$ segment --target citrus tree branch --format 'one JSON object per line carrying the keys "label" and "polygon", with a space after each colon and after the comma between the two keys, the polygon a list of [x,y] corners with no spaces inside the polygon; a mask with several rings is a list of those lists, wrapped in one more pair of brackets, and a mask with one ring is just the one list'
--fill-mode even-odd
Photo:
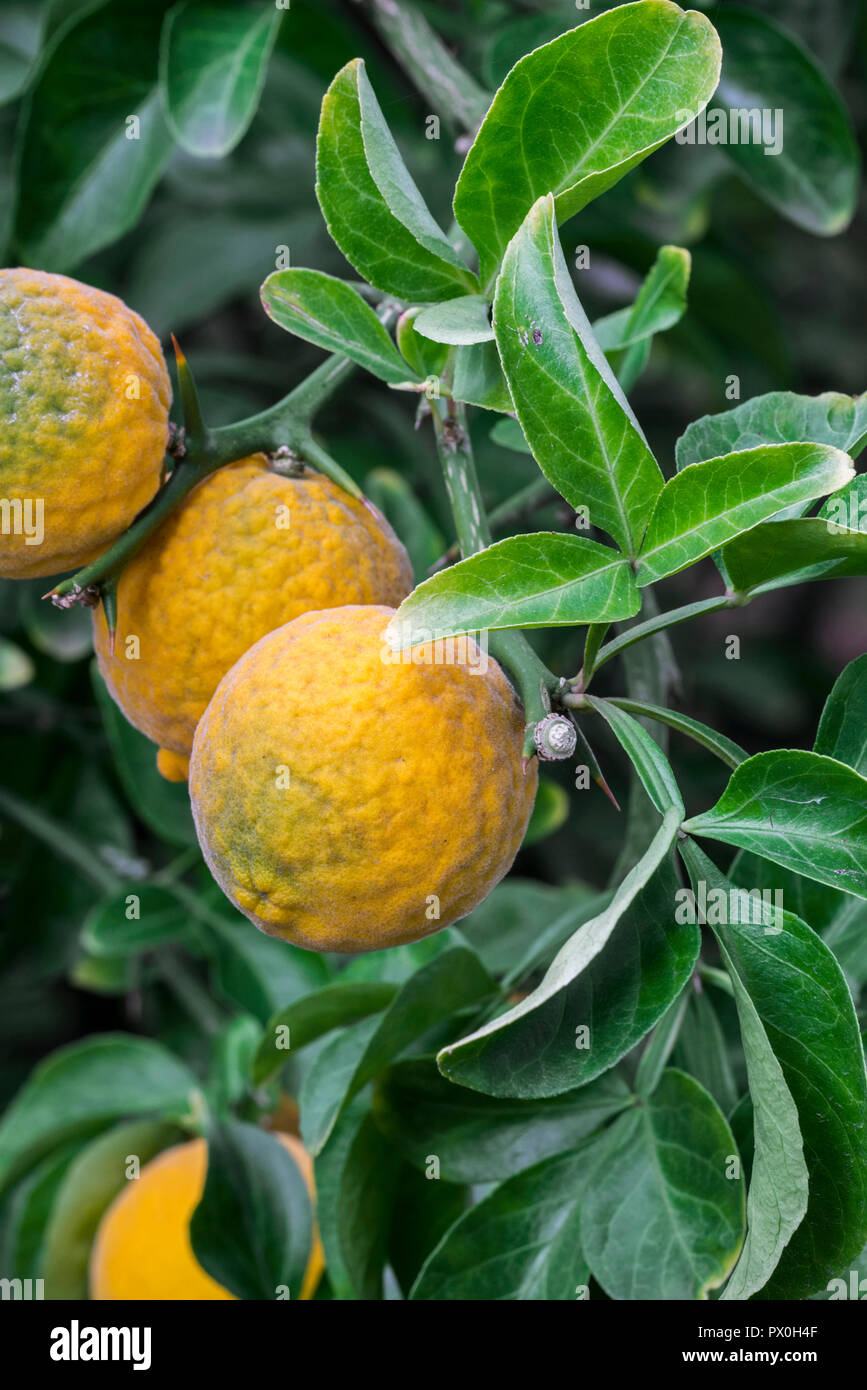
{"label": "citrus tree branch", "polygon": [[179,354],[178,362],[182,401],[192,415],[193,427],[181,444],[169,479],[123,535],[94,561],[57,585],[49,595],[58,607],[67,607],[79,602],[95,605],[102,591],[142,547],[150,536],[191,490],[223,465],[255,453],[287,453],[317,468],[354,496],[361,496],[358,486],[313,436],[311,425],[315,413],[351,375],[355,365],[344,356],[331,355],[294,389],[269,409],[239,422],[211,431],[202,423],[194,386],[185,359]]}
{"label": "citrus tree branch", "polygon": [[[493,534],[506,529],[524,520],[537,509],[558,500],[558,495],[549,482],[543,477],[530,483],[490,511],[488,520],[490,529]],[[460,558],[460,546],[455,542],[430,568],[428,573],[434,573]]]}
{"label": "citrus tree branch", "polygon": [[[487,547],[491,541],[490,524],[483,505],[469,434],[466,425],[465,407],[450,400],[433,400],[432,415],[438,449],[456,528],[461,555],[465,558]],[[551,695],[561,687],[562,681],[546,667],[519,630],[489,633],[489,646],[494,655],[509,671],[524,706],[527,724],[524,754],[527,758],[536,752],[535,728],[551,714]]]}
{"label": "citrus tree branch", "polygon": [[436,108],[468,132],[474,133],[490,104],[491,97],[453,56],[434,29],[414,6],[394,0],[367,0],[366,9],[380,37],[424,97]]}

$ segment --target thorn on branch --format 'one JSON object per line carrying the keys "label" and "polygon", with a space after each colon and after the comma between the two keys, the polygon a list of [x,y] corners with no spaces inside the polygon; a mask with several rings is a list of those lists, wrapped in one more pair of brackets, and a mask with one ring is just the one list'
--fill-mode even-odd
{"label": "thorn on branch", "polygon": [[110,656],[114,657],[117,622],[117,604],[118,582],[116,577],[109,577],[101,587],[101,598],[104,615],[108,631]]}

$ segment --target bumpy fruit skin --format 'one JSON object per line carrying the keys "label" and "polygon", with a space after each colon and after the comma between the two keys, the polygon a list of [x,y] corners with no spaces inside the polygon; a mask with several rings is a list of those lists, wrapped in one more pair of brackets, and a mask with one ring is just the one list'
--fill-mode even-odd
{"label": "bumpy fruit skin", "polygon": [[467,914],[508,871],[525,833],[537,786],[536,767],[522,771],[523,716],[515,695],[497,664],[489,658],[484,673],[472,674],[478,654],[456,664],[433,664],[434,648],[417,648],[412,663],[396,662],[383,641],[393,610],[382,606],[348,607],[303,615],[255,644],[223,679],[197,729],[190,769],[190,793],[199,839],[210,870],[228,897],[263,931],[316,951],[362,952],[418,940]]}
{"label": "bumpy fruit skin", "polygon": [[[93,1300],[144,1300],[149,1301],[234,1300],[235,1296],[211,1277],[195,1259],[189,1235],[189,1221],[203,1191],[207,1166],[207,1145],[201,1138],[165,1150],[142,1168],[139,1178],[128,1182],[103,1215],[90,1256],[90,1295]],[[325,1263],[320,1238],[316,1231],[299,1299],[309,1300],[315,1291]],[[302,1171],[313,1201],[315,1197],[312,1160],[295,1135],[275,1134]]]}
{"label": "bumpy fruit skin", "polygon": [[42,504],[44,538],[28,545],[27,519],[0,513],[0,577],[23,578],[57,574],[87,564],[121,535],[158,489],[167,442],[171,386],[159,342],[144,321],[116,297],[60,275],[25,269],[4,269],[0,279],[0,502],[31,504],[31,536],[38,502]]}
{"label": "bumpy fruit skin", "polygon": [[[195,728],[221,678],[250,646],[264,635],[308,610],[354,603],[399,603],[413,586],[408,554],[381,514],[314,471],[290,478],[269,470],[265,456],[253,456],[219,470],[201,483],[163,524],[122,572],[118,592],[115,650],[111,655],[103,610],[95,612],[95,645],[100,668],[111,694],[132,723],[165,749],[186,758],[191,750]],[[175,781],[182,777],[182,762],[161,756],[158,766]],[[138,637],[138,648],[128,648],[128,636]]]}

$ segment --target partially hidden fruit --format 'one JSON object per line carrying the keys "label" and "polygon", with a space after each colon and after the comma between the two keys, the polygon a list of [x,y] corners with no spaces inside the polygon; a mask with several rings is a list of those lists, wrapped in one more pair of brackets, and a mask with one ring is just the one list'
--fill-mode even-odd
{"label": "partially hidden fruit", "polygon": [[20,579],[61,573],[87,564],[121,535],[158,489],[167,442],[171,387],[159,342],[143,319],[114,296],[64,276],[27,269],[0,269],[0,416],[0,576]]}
{"label": "partially hidden fruit", "polygon": [[385,647],[384,634],[393,610],[382,606],[348,607],[303,615],[255,644],[223,679],[198,727],[190,769],[190,791],[198,836],[210,870],[228,897],[263,931],[313,950],[351,952],[375,950],[419,939],[466,915],[508,871],[523,837],[538,784],[535,763],[525,773],[522,766],[523,715],[501,668],[466,638],[398,654]]}
{"label": "partially hidden fruit", "polygon": [[285,476],[271,469],[261,454],[224,467],[203,481],[157,530],[122,572],[117,594],[117,626],[113,653],[103,610],[95,612],[95,642],[99,666],[111,694],[132,723],[161,746],[159,770],[173,781],[183,779],[195,728],[222,676],[252,644],[269,632],[308,610],[355,603],[399,603],[412,587],[412,573],[406,552],[383,516],[369,504],[356,499],[325,476],[305,469],[300,476]]}
{"label": "partially hidden fruit", "polygon": [[[97,1300],[136,1300],[159,1301],[200,1300],[233,1300],[235,1296],[207,1273],[195,1258],[189,1235],[189,1221],[203,1193],[207,1166],[207,1144],[201,1138],[167,1149],[144,1166],[138,1179],[128,1181],[102,1217],[90,1257],[90,1298]],[[303,1285],[297,1296],[303,1300],[312,1298],[325,1264],[319,1235],[316,1230]],[[313,1166],[309,1156],[296,1136],[275,1134],[301,1170],[314,1201]]]}

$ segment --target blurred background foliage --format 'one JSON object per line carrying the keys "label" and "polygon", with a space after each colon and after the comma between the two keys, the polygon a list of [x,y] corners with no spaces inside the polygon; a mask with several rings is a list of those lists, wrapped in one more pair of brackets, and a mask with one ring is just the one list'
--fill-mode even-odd
{"label": "blurred background foliage", "polygon": [[[223,424],[271,404],[322,356],[270,323],[258,305],[258,288],[280,259],[354,277],[326,235],[314,193],[314,148],[320,100],[337,68],[360,54],[409,168],[444,226],[467,135],[453,112],[421,93],[383,42],[373,4],[348,0],[294,0],[284,13],[271,5],[177,6],[171,13],[175,44],[167,47],[166,6],[153,0],[0,3],[0,235],[6,262],[67,272],[124,297],[162,337],[176,332],[193,367],[209,422]],[[239,919],[211,882],[197,852],[185,791],[158,778],[151,745],[127,726],[92,672],[89,612],[60,612],[39,601],[46,582],[0,584],[0,1105],[44,1054],[73,1037],[115,1028],[157,1036],[195,1065],[238,1012],[259,1020],[328,979],[331,963],[273,942]],[[858,393],[867,386],[865,216],[845,118],[833,112],[840,97],[860,142],[865,132],[866,7],[855,0],[753,0],[749,14],[772,53],[751,63],[756,87],[744,104],[785,108],[809,135],[817,83],[837,141],[837,168],[801,170],[833,189],[837,203],[818,216],[773,188],[776,171],[741,169],[723,150],[670,144],[564,228],[565,248],[589,247],[589,265],[574,276],[591,318],[630,303],[661,242],[687,246],[694,257],[687,316],[658,340],[632,400],[666,474],[674,471],[674,442],[691,418],[728,407],[726,379],[737,375],[742,399],[772,389]],[[864,583],[843,580],[787,589],[672,634],[680,672],[676,702],[748,748],[810,746],[823,699],[841,668],[867,647]],[[545,772],[545,790],[515,874],[479,911],[470,930],[492,964],[510,941],[528,940],[573,897],[604,885],[616,859],[624,822],[596,789],[576,792],[569,766]],[[334,455],[387,511],[411,549],[419,578],[453,537],[441,478],[427,433],[413,431],[414,399],[359,376],[316,422]],[[479,84],[492,92],[518,56],[609,6],[577,9],[572,0],[438,0],[418,7]],[[185,82],[185,58],[220,33],[245,37],[252,66],[245,97],[218,128]],[[473,427],[485,498],[494,506],[534,477],[533,462],[490,441],[494,417],[476,410]],[[726,774],[708,755],[676,739],[673,750],[690,812],[713,803]],[[148,921],[163,924],[159,951],[105,930],[134,884],[153,896]],[[711,563],[666,582],[666,607],[715,593],[720,581]],[[580,633],[539,634],[546,661],[568,675],[580,666]],[[362,978],[399,978],[409,959],[399,952],[355,966]],[[600,732],[598,752],[617,796],[626,792],[624,760]],[[532,524],[568,527],[572,514],[551,506]],[[736,32],[743,9],[724,3],[712,12]],[[741,637],[740,661],[724,655],[730,633]],[[623,678],[613,666],[604,689],[621,692]],[[140,118],[138,139],[128,139],[128,116]],[[431,114],[440,117],[439,138],[429,139]]]}

